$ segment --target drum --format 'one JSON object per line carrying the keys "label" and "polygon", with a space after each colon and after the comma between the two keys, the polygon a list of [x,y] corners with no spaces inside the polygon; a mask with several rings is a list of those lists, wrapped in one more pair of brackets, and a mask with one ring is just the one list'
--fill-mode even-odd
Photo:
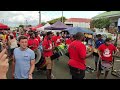
{"label": "drum", "polygon": [[42,55],[41,58],[39,61],[35,66],[36,66],[38,70],[46,70],[46,61],[44,57]]}
{"label": "drum", "polygon": [[66,55],[64,54],[68,52],[67,47],[65,44],[62,44],[57,47],[57,51],[60,52],[61,56]]}
{"label": "drum", "polygon": [[39,49],[38,49],[34,51],[35,55],[35,64],[37,64],[41,58],[41,53]]}

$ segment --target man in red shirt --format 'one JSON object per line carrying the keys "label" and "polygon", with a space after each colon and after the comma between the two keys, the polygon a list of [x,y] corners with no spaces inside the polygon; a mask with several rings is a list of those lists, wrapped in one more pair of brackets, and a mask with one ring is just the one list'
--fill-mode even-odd
{"label": "man in red shirt", "polygon": [[51,38],[52,36],[52,32],[47,32],[47,35],[44,39],[42,44],[43,48],[43,56],[45,57],[46,63],[47,73],[46,71],[47,77],[47,79],[51,79],[51,75],[52,71],[53,62],[50,57],[53,55],[53,50]]}
{"label": "man in red shirt", "polygon": [[38,37],[38,32],[36,30],[35,35],[35,39],[37,39],[39,43],[39,45],[41,41],[39,35]]}
{"label": "man in red shirt", "polygon": [[68,47],[73,41],[73,38],[71,34],[70,37],[66,38],[65,43]]}
{"label": "man in red shirt", "polygon": [[39,41],[35,38],[35,35],[32,31],[30,34],[30,37],[28,41],[28,47],[34,51],[36,55],[35,59],[36,61],[36,63],[38,63],[41,57],[41,53],[39,49],[38,50],[39,45]]}
{"label": "man in red shirt", "polygon": [[118,49],[112,44],[111,43],[111,39],[109,38],[108,37],[105,41],[105,43],[99,46],[98,51],[99,56],[101,61],[99,64],[99,69],[97,75],[98,80],[102,69],[105,70],[105,74],[104,79],[106,79],[109,71],[110,70],[112,66],[113,56],[114,51]]}
{"label": "man in red shirt", "polygon": [[90,53],[86,55],[86,47],[82,42],[84,39],[84,34],[80,32],[79,31],[76,35],[76,40],[72,42],[69,46],[68,51],[70,58],[69,62],[68,63],[72,77],[72,79],[83,79],[85,76],[86,64],[85,59],[90,56],[91,56],[93,52],[93,48],[91,52],[92,53]]}

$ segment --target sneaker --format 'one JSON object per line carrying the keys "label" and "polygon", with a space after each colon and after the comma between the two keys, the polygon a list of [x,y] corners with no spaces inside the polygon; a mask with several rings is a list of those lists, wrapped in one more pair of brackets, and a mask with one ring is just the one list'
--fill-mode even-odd
{"label": "sneaker", "polygon": [[54,75],[52,74],[51,73],[51,78],[54,79],[56,79]]}
{"label": "sneaker", "polygon": [[104,73],[104,71],[101,71],[102,76]]}

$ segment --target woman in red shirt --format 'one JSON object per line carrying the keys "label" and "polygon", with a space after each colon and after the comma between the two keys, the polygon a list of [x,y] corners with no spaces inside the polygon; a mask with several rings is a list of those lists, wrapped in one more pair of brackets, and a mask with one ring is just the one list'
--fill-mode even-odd
{"label": "woman in red shirt", "polygon": [[91,56],[93,52],[93,48],[91,52],[92,53],[86,54],[86,47],[82,42],[84,38],[84,34],[80,32],[79,31],[76,35],[76,40],[72,42],[69,46],[68,51],[70,58],[69,62],[68,63],[72,77],[72,79],[83,79],[85,76],[86,64],[85,59],[90,56]]}
{"label": "woman in red shirt", "polygon": [[99,56],[101,60],[101,62],[99,64],[99,69],[97,74],[97,78],[98,80],[102,69],[106,70],[105,71],[105,74],[104,79],[106,79],[109,71],[112,67],[113,55],[114,51],[117,50],[115,46],[111,43],[111,39],[109,38],[108,37],[105,41],[105,43],[99,46],[98,51]]}

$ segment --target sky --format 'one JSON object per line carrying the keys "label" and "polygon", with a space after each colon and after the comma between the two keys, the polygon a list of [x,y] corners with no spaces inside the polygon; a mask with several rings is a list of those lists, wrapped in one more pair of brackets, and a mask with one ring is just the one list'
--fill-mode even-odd
{"label": "sky", "polygon": [[[34,26],[39,24],[39,14],[38,12],[40,11],[0,11],[0,23],[2,23],[7,24],[7,25],[12,27],[17,26],[19,26],[21,24],[26,24],[26,23]],[[106,12],[104,11],[63,11],[63,16],[67,18],[67,19],[72,18],[88,18],[90,19],[95,16],[101,13]],[[57,18],[61,17],[62,15],[62,11],[41,11],[41,21],[44,22]]]}

